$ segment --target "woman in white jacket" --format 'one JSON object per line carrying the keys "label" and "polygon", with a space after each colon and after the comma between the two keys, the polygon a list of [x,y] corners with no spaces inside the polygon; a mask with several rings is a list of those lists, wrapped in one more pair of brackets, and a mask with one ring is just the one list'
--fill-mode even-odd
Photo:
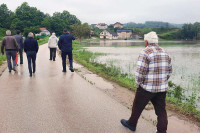
{"label": "woman in white jacket", "polygon": [[50,59],[48,60],[52,60],[52,58],[54,62],[56,57],[56,52],[58,43],[58,39],[55,34],[56,33],[52,33],[51,37],[50,37],[48,42],[48,46],[50,50]]}

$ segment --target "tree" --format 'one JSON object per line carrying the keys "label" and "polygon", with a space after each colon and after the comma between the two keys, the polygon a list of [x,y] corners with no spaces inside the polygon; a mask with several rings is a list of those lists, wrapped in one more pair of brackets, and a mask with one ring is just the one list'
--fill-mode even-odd
{"label": "tree", "polygon": [[5,28],[9,29],[12,22],[12,20],[13,12],[8,9],[6,4],[1,4],[0,7],[0,26],[1,28]]}
{"label": "tree", "polygon": [[80,39],[80,42],[82,38],[85,37],[89,37],[90,33],[90,25],[89,27],[88,23],[83,23],[85,24],[76,24],[72,25],[72,30],[74,35]]}

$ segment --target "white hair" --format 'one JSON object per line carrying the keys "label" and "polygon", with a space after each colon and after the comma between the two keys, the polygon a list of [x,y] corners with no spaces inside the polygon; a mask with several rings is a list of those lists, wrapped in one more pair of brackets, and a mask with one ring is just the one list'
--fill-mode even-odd
{"label": "white hair", "polygon": [[56,35],[54,32],[51,34],[55,36]]}
{"label": "white hair", "polygon": [[157,44],[158,44],[158,37],[156,33],[157,32],[151,31],[153,32],[149,32],[149,33],[144,35],[144,40],[145,40],[150,44],[154,44],[152,43]]}
{"label": "white hair", "polygon": [[34,35],[31,31],[28,35],[28,37],[33,37]]}
{"label": "white hair", "polygon": [[10,36],[11,35],[11,31],[9,30],[7,30],[6,33],[7,36]]}

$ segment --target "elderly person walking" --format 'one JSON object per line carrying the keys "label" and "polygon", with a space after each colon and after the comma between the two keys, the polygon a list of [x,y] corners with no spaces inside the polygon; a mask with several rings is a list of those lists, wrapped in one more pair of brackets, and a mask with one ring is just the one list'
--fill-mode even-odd
{"label": "elderly person walking", "polygon": [[[3,38],[1,48],[1,53],[4,54],[4,48],[5,48],[7,60],[9,72],[11,72],[11,70],[17,71],[16,70],[16,62],[15,62],[17,51],[18,53],[18,45],[15,38],[12,36],[11,37],[11,32],[12,31],[8,30],[6,32],[6,37]],[[13,66],[11,62],[11,57],[12,57],[13,62]]]}
{"label": "elderly person walking", "polygon": [[36,69],[36,55],[38,51],[38,49],[39,49],[37,40],[34,39],[34,34],[30,32],[28,35],[28,38],[25,40],[24,45],[24,51],[26,52],[28,61],[28,67],[30,75],[30,77],[32,77],[32,73],[35,73]]}
{"label": "elderly person walking", "polygon": [[127,120],[122,119],[121,121],[122,125],[128,128],[133,131],[137,130],[136,129],[137,123],[140,116],[143,110],[148,103],[150,100],[155,108],[155,112],[157,116],[157,133],[166,133],[168,124],[167,115],[165,107],[166,106],[165,101],[166,97],[166,93],[169,88],[168,87],[168,80],[172,72],[172,70],[171,59],[166,51],[158,45],[158,37],[156,33],[154,32],[150,32],[144,36],[145,44],[145,49],[141,51],[138,59],[137,66],[136,75],[137,89],[134,102],[133,103],[132,113],[130,118],[131,119]]}
{"label": "elderly person walking", "polygon": [[71,34],[68,33],[67,29],[64,29],[63,33],[64,32],[61,36],[60,36],[58,44],[60,51],[61,49],[62,62],[63,68],[63,72],[66,72],[66,56],[68,55],[69,60],[70,64],[70,71],[73,72],[74,72],[73,67],[73,60],[72,49],[73,51],[72,45],[72,41],[75,40],[75,37]]}
{"label": "elderly person walking", "polygon": [[23,42],[23,38],[21,34],[21,31],[17,30],[17,35],[14,36],[18,44],[20,57],[20,64],[23,64],[23,50],[24,46]]}
{"label": "elderly person walking", "polygon": [[50,59],[48,60],[52,60],[52,58],[54,62],[56,57],[56,53],[58,42],[58,38],[57,38],[55,33],[52,33],[52,35],[49,39],[48,44],[48,46],[50,50]]}

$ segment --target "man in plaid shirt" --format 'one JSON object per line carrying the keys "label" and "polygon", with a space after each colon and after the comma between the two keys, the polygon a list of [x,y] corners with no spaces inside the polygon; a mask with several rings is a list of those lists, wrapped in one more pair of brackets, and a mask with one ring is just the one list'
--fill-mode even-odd
{"label": "man in plaid shirt", "polygon": [[135,97],[134,104],[133,102],[132,114],[129,120],[126,120],[122,119],[121,121],[122,125],[128,128],[133,131],[137,130],[136,129],[137,123],[140,116],[143,110],[150,100],[154,106],[156,115],[157,115],[157,133],[166,133],[167,129],[168,120],[167,119],[167,115],[165,107],[165,103],[166,93],[168,89],[168,80],[172,72],[171,58],[169,56],[167,52],[160,47],[159,48],[158,41],[158,37],[156,33],[155,32],[151,32],[145,35],[144,34],[145,45],[146,49],[142,50],[139,56],[137,64],[137,68],[135,76],[136,76],[137,89]]}

